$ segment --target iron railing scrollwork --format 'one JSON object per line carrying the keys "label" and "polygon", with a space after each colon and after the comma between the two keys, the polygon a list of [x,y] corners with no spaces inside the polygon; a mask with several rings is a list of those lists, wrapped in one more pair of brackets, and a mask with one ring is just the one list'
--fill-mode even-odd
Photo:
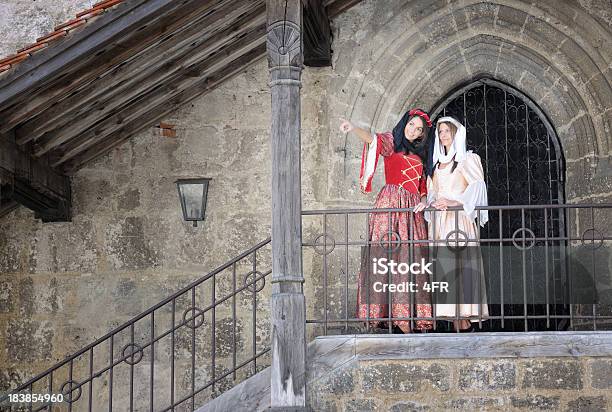
{"label": "iron railing scrollwork", "polygon": [[[260,336],[261,328],[258,322],[270,322],[264,316],[267,303],[266,277],[271,273],[270,242],[268,238],[142,313],[0,398],[0,411],[80,410],[143,410],[158,411],[193,410],[241,380],[253,375],[269,363],[269,359],[262,359],[271,351],[267,336]],[[11,395],[23,395],[22,399],[27,399],[27,394],[63,394],[63,402],[57,403],[32,401],[28,402],[11,402]]]}
{"label": "iron railing scrollwork", "polygon": [[[606,225],[612,217],[612,204],[562,205],[523,205],[478,207],[477,210],[489,210],[489,231],[481,231],[477,239],[472,239],[459,229],[448,239],[403,240],[391,229],[384,241],[390,247],[383,252],[393,254],[400,247],[407,248],[412,258],[416,246],[438,247],[443,246],[456,253],[469,244],[476,244],[486,263],[483,269],[489,303],[489,315],[477,319],[482,331],[516,331],[586,329],[593,330],[612,327],[612,276],[609,271],[612,252],[612,234]],[[420,320],[432,320],[439,331],[447,331],[448,322],[440,322],[435,313],[430,318],[417,318],[412,309],[408,317],[394,317],[390,314],[383,318],[356,316],[356,294],[359,273],[363,271],[364,255],[368,265],[372,263],[370,251],[381,245],[368,239],[369,222],[373,213],[390,214],[400,212],[412,213],[411,208],[401,209],[344,209],[303,211],[304,240],[303,245],[305,277],[312,281],[314,302],[310,302],[307,323],[311,325],[311,336],[354,333],[370,333],[374,322],[386,322],[389,333],[393,321],[403,320],[413,322]],[[567,227],[550,229],[561,221],[554,216],[563,216]],[[426,209],[430,214],[441,213],[433,209]],[[496,216],[495,223],[491,225],[491,216]],[[450,208],[457,215],[460,208]],[[515,222],[508,227],[502,222]]]}

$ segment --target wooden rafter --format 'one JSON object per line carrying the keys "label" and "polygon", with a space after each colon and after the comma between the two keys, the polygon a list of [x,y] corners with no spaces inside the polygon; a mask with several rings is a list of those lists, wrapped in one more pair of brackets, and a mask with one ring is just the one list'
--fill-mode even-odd
{"label": "wooden rafter", "polygon": [[71,196],[70,181],[68,177],[49,167],[47,158],[34,159],[30,156],[28,151],[16,144],[13,137],[5,136],[0,142],[0,191],[3,205],[8,200],[20,203],[35,211],[36,215],[46,221],[64,221],[70,219]]}
{"label": "wooden rafter", "polygon": [[331,66],[331,44],[332,40],[330,24],[326,9],[321,0],[303,0],[303,6],[304,10],[303,15],[304,49],[304,63],[306,66],[317,67]]}

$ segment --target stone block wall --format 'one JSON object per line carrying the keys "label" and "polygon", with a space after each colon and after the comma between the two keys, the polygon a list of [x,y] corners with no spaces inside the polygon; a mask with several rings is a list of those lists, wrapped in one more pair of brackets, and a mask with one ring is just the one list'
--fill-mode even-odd
{"label": "stone block wall", "polygon": [[360,361],[348,368],[338,370],[326,379],[316,384],[308,390],[317,396],[312,397],[313,409],[319,411],[391,411],[395,412],[437,410],[532,411],[608,411],[612,403],[610,394],[612,387],[612,359],[586,358],[575,359],[557,358],[516,359],[412,360]]}

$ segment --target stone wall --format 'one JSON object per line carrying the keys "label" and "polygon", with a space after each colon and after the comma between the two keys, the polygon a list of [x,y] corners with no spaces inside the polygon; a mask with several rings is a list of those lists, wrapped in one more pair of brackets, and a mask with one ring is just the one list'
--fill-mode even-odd
{"label": "stone wall", "polygon": [[[211,93],[192,102],[163,121],[176,125],[177,138],[162,138],[151,129],[134,136],[130,141],[78,172],[73,179],[73,222],[41,224],[23,207],[0,219],[0,365],[0,391],[13,387],[219,265],[269,235],[270,215],[269,93],[266,61],[260,61]],[[334,59],[332,68],[306,68],[303,75],[302,102],[302,192],[304,209],[371,206],[376,193],[363,197],[357,188],[361,144],[337,131],[340,116],[379,131],[391,128],[405,109],[416,105],[429,109],[452,89],[481,76],[488,76],[507,83],[529,95],[549,117],[563,145],[567,168],[567,202],[612,200],[610,153],[612,118],[612,50],[607,46],[612,40],[612,18],[606,1],[518,1],[475,2],[366,0],[334,20]],[[4,55],[39,36],[93,2],[30,2],[5,1],[1,6]],[[211,177],[206,222],[195,228],[182,221],[174,180],[193,176]],[[320,256],[304,255],[308,313],[320,313],[323,281]],[[267,302],[258,300],[257,341],[268,339]],[[249,330],[250,308],[246,300],[241,308],[244,330],[240,339],[246,349],[253,341]],[[321,221],[311,221],[304,224],[304,241],[312,241],[319,232]],[[373,185],[380,187],[381,173]]]}
{"label": "stone wall", "polygon": [[532,411],[536,410],[567,411],[607,411],[612,400],[609,394],[612,387],[612,359],[588,358],[571,359],[557,358],[518,359],[414,360],[361,361],[350,367],[338,371],[308,390],[318,395],[311,398],[313,409],[319,411],[373,411],[380,410],[396,412],[434,410]]}
{"label": "stone wall", "polygon": [[530,332],[516,337],[506,334],[432,334],[400,337],[386,336],[317,338],[310,347],[308,403],[315,411],[373,411],[378,410],[398,412],[409,411],[442,410],[524,411],[528,410],[607,411],[611,404],[610,391],[612,384],[611,332],[562,332],[557,335],[545,332]]}
{"label": "stone wall", "polygon": [[[612,39],[610,14],[605,1],[573,2],[540,1],[536,3],[524,1],[493,2],[461,1],[403,2],[399,1],[366,1],[335,20],[334,70],[330,78],[330,119],[347,116],[377,130],[390,129],[406,108],[418,106],[430,109],[450,91],[480,76],[495,78],[521,90],[540,106],[555,127],[563,147],[567,166],[567,201],[572,202],[594,200],[609,201],[611,194],[610,159],[612,120],[611,51],[603,45]],[[330,140],[330,146],[335,147],[329,158],[329,182],[344,181],[345,173],[357,169],[361,148],[355,141]],[[358,188],[354,185],[329,185],[328,199],[353,199]]]}

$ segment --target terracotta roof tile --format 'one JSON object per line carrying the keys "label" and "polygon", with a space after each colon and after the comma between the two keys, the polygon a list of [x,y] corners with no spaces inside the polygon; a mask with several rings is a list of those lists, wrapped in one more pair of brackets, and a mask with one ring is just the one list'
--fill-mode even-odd
{"label": "terracotta roof tile", "polygon": [[61,24],[55,27],[54,31],[37,39],[36,42],[24,47],[15,54],[0,59],[0,73],[6,72],[20,62],[28,58],[33,53],[45,48],[53,41],[63,37],[72,30],[85,24],[91,19],[101,14],[108,9],[123,2],[125,0],[105,0],[97,3],[91,8],[78,13],[76,17]]}
{"label": "terracotta roof tile", "polygon": [[24,52],[28,52],[28,54],[43,48],[47,46],[46,45],[45,43],[38,42],[27,46],[17,51],[18,54],[22,54]]}
{"label": "terracotta roof tile", "polygon": [[38,44],[39,43],[45,43],[64,36],[68,33],[65,31],[61,30],[59,31],[55,31],[37,39]]}
{"label": "terracotta roof tile", "polygon": [[80,18],[87,20],[104,12],[106,10],[104,9],[97,9],[95,10],[89,9],[78,14],[77,17]]}
{"label": "terracotta roof tile", "polygon": [[27,52],[23,52],[21,53],[15,54],[8,57],[2,60],[0,60],[0,66],[9,65],[13,65],[19,62],[24,60],[28,57],[28,53]]}
{"label": "terracotta roof tile", "polygon": [[77,18],[81,18],[89,14],[95,13],[102,12],[108,8],[120,3],[125,0],[109,0],[103,2],[97,3],[92,7],[88,9],[84,10],[80,12],[76,15]]}
{"label": "terracotta roof tile", "polygon": [[75,18],[57,26],[53,29],[56,31],[63,30],[70,30],[70,29],[86,23],[86,20],[83,18]]}
{"label": "terracotta roof tile", "polygon": [[92,9],[107,8],[111,7],[122,2],[124,0],[103,0],[99,2],[94,4],[92,8]]}

